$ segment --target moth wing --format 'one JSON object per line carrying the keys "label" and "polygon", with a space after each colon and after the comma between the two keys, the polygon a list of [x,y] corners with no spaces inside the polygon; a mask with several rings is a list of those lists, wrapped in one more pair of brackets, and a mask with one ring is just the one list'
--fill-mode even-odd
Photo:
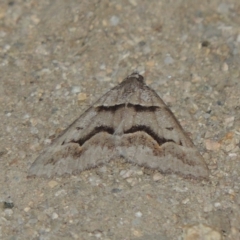
{"label": "moth wing", "polygon": [[[116,147],[119,154],[130,162],[143,166],[158,170],[163,173],[175,173],[186,177],[201,178],[208,178],[209,174],[208,168],[203,158],[194,145],[189,137],[184,131],[180,124],[172,112],[157,94],[156,92],[135,78],[133,81],[127,81],[122,83],[116,91],[119,93],[117,98],[119,103],[126,101],[128,104],[122,108],[121,118],[118,122],[118,128],[122,128],[117,132],[125,133],[121,135],[121,140]],[[101,104],[107,105],[111,103],[110,99],[106,98]]]}
{"label": "moth wing", "polygon": [[[77,119],[58,137],[54,140],[52,144],[42,151],[37,159],[32,164],[29,171],[29,176],[44,176],[51,177],[55,175],[73,174],[96,166],[110,160],[115,154],[115,149],[112,145],[114,142],[111,135],[106,132],[111,130],[111,127],[113,115],[111,112],[98,111],[98,108],[91,107]],[[106,137],[106,141],[103,143],[100,141]]]}

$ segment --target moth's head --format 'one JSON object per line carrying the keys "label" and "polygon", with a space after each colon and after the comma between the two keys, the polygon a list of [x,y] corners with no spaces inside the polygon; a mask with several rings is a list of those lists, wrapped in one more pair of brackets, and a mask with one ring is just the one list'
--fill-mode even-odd
{"label": "moth's head", "polygon": [[124,81],[129,81],[134,79],[135,80],[136,80],[141,83],[146,83],[144,81],[144,77],[137,72],[134,72],[128,76],[127,77]]}

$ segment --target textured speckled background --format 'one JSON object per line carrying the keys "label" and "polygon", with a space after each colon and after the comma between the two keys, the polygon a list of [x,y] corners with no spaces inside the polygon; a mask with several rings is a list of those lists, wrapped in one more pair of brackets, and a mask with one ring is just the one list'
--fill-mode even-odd
{"label": "textured speckled background", "polygon": [[[179,0],[175,1],[124,0],[120,1],[95,0],[71,1],[58,0],[20,1],[0,1],[0,193],[0,239],[142,239],[159,239],[163,240],[180,239],[240,239],[240,67],[240,2],[236,0],[222,1],[218,0],[208,1]],[[192,139],[211,170],[210,182],[187,180],[174,175],[163,175],[135,166],[115,162],[97,169],[86,171],[77,176],[48,179],[39,178],[27,179],[27,172],[31,164],[43,148],[99,97],[136,69],[145,76],[147,83],[159,94],[172,110]]]}

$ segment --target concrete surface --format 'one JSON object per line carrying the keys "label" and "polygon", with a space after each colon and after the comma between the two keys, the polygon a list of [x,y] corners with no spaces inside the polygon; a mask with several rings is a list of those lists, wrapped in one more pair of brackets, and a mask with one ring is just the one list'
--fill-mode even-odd
{"label": "concrete surface", "polygon": [[[140,0],[101,0],[83,1],[46,0],[38,1],[30,0],[2,1],[0,5],[0,164],[0,239],[139,239],[143,240],[200,239],[240,239],[240,97],[240,2],[236,0],[223,1],[217,0],[208,1],[180,0],[176,1]],[[31,164],[42,149],[99,97],[136,69],[144,75],[148,84],[157,91],[172,110],[203,156],[211,171],[210,181],[199,181],[181,178],[174,175],[163,175],[136,166],[115,162],[97,169],[86,171],[77,176],[48,179],[39,178],[27,179],[27,172]]]}

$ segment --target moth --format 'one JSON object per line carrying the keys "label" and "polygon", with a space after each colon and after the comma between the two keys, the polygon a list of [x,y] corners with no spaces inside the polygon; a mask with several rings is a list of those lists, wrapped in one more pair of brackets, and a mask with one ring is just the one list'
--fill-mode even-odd
{"label": "moth", "polygon": [[204,179],[208,178],[209,172],[208,168],[202,157],[171,111],[155,91],[145,84],[143,76],[137,73],[133,73],[127,77],[118,85],[110,90],[97,101],[77,119],[57,138],[53,142],[50,146],[46,148],[34,162],[30,168],[29,172],[29,176],[41,176],[52,177],[56,175],[76,174],[85,170],[97,167],[112,160],[122,158],[127,162],[131,163],[158,171],[164,174],[171,173],[178,174],[184,177],[189,178]]}

